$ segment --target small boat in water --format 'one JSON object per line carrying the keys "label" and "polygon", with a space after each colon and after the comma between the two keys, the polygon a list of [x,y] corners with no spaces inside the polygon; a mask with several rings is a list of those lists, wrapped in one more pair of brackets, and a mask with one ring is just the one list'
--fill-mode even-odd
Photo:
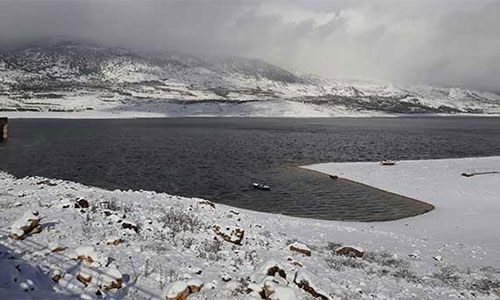
{"label": "small boat in water", "polygon": [[269,191],[271,189],[269,185],[267,185],[259,183],[254,183],[252,184],[253,188],[263,190]]}
{"label": "small boat in water", "polygon": [[395,161],[386,159],[387,160],[384,160],[380,161],[380,164],[386,166],[392,166],[396,164],[396,162]]}

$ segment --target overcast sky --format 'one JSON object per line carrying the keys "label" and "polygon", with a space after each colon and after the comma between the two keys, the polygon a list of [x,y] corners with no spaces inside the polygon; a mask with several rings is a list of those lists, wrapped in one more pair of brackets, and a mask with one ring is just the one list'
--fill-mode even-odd
{"label": "overcast sky", "polygon": [[389,80],[397,82],[428,83],[453,86],[458,85],[500,90],[500,1],[437,1],[399,0],[395,1],[225,1],[106,1],[62,0],[58,1],[38,0],[22,0],[12,1],[0,0],[0,46],[27,40],[61,36],[94,40],[112,45],[216,54],[228,54],[259,58],[292,70],[308,73],[315,73],[335,78],[360,78]]}

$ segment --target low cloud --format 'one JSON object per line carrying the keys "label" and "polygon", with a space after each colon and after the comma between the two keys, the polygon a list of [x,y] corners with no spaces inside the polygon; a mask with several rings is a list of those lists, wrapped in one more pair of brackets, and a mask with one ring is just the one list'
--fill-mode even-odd
{"label": "low cloud", "polygon": [[101,43],[154,50],[170,50],[199,53],[238,55],[259,58],[303,73],[314,73],[336,78],[362,78],[388,80],[398,82],[427,83],[451,86],[463,86],[499,90],[500,66],[500,2],[496,1],[269,1],[50,1],[21,1],[0,1],[0,46],[5,47],[21,42],[62,36],[77,39],[95,40]]}

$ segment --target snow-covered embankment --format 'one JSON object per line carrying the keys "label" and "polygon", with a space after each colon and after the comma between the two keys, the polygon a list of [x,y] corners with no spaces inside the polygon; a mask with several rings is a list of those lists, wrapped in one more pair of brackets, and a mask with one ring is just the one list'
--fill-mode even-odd
{"label": "snow-covered embankment", "polygon": [[[440,186],[433,176],[440,171],[442,176],[471,165],[493,167],[500,162],[500,157],[469,160],[454,160],[427,162],[401,162],[394,168],[382,168],[374,164],[328,164],[309,167],[362,181],[389,189],[400,185],[408,189],[395,191],[433,203],[437,210],[422,216],[397,221],[377,223],[336,222],[297,218],[242,210],[199,199],[185,198],[147,191],[108,191],[71,182],[35,177],[19,179],[0,171],[0,298],[72,298],[79,296],[88,298],[223,299],[437,299],[471,298],[494,299],[500,294],[500,261],[494,251],[497,240],[493,219],[495,203],[489,196],[498,194],[498,186],[491,183],[492,177],[453,178],[461,181],[461,193],[450,192],[454,187]],[[472,207],[464,206],[455,224],[448,220],[465,200],[452,203],[448,197],[471,194],[482,194],[473,199],[482,203]],[[397,178],[390,187],[368,181],[372,172],[382,172],[380,178]],[[413,191],[427,190],[443,196],[438,200]],[[463,229],[453,234],[453,226],[463,225]],[[475,217],[469,212],[484,213],[483,217]]]}

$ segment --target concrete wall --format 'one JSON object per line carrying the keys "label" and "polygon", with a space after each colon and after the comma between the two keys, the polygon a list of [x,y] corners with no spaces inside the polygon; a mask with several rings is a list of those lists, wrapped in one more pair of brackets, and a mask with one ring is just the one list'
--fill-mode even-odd
{"label": "concrete wall", "polygon": [[8,119],[6,118],[0,118],[0,141],[2,141],[7,140],[8,136]]}

